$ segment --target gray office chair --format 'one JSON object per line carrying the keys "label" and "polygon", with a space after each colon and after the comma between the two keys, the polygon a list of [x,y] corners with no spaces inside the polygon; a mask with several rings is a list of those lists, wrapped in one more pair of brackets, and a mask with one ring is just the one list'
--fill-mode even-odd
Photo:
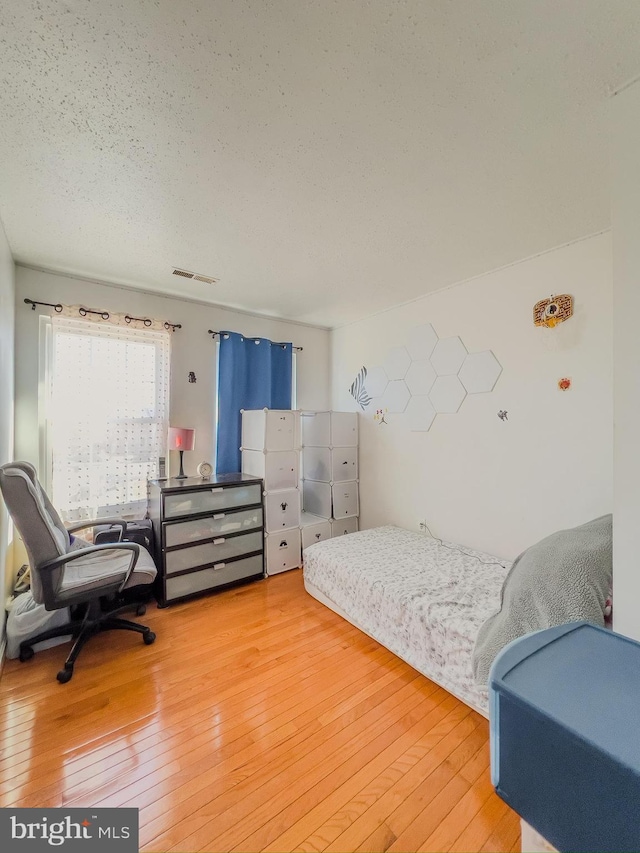
{"label": "gray office chair", "polygon": [[[146,645],[152,644],[156,637],[149,627],[116,616],[128,607],[107,608],[114,597],[133,586],[152,583],[157,573],[151,554],[138,544],[123,541],[113,544],[91,545],[69,534],[106,522],[82,522],[66,528],[38,480],[34,467],[26,462],[14,462],[0,466],[0,489],[9,512],[25,544],[31,568],[31,588],[34,599],[48,610],[74,607],[72,614],[82,610],[82,615],[59,627],[48,630],[20,644],[20,661],[26,661],[34,655],[33,646],[41,641],[71,634],[75,641],[62,669],[57,674],[58,682],[65,683],[71,679],[75,662],[82,648],[89,638],[103,630],[122,629],[141,633]],[[106,520],[122,527],[126,530],[126,522],[119,520]],[[138,615],[145,611],[139,608]]]}

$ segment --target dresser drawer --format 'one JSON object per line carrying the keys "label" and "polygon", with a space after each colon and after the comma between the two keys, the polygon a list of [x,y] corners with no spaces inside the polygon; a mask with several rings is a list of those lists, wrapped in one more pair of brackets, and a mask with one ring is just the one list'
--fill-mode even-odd
{"label": "dresser drawer", "polygon": [[166,579],[166,600],[168,601],[211,589],[246,578],[259,576],[263,574],[263,559],[261,554],[227,564],[221,563],[209,568],[179,576]]}
{"label": "dresser drawer", "polygon": [[254,504],[260,504],[262,499],[260,483],[223,488],[218,486],[210,488],[172,494],[165,494],[164,499],[164,518],[167,519],[227,509]]}
{"label": "dresser drawer", "polygon": [[263,551],[263,533],[262,530],[234,537],[220,537],[206,543],[165,552],[165,567],[167,575],[209,564],[221,562],[231,558],[258,551]]}
{"label": "dresser drawer", "polygon": [[165,546],[168,548],[234,533],[262,528],[263,518],[262,507],[257,507],[253,509],[221,513],[210,516],[189,521],[180,521],[164,524]]}

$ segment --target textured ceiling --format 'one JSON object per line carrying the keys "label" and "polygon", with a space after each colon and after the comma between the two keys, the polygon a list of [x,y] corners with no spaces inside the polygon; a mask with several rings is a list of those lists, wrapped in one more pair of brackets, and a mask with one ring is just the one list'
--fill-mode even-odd
{"label": "textured ceiling", "polygon": [[[636,0],[334,0],[2,0],[0,16],[0,212],[15,259],[25,263],[323,325],[337,326],[441,287],[606,228],[609,224],[607,109],[610,92],[640,73],[640,2]],[[221,278],[216,286],[193,282],[170,275],[173,266]]]}

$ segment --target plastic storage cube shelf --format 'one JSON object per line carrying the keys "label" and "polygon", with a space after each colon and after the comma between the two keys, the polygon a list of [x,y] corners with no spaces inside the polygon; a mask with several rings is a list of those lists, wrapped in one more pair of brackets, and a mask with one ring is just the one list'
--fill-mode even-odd
{"label": "plastic storage cube shelf", "polygon": [[296,435],[295,412],[291,410],[274,410],[263,409],[259,410],[242,410],[242,433],[241,444],[243,448],[254,450],[279,451],[294,450],[296,446]]}
{"label": "plastic storage cube shelf", "polygon": [[342,519],[331,519],[331,533],[332,537],[353,533],[358,531],[358,518],[354,516],[346,517]]}
{"label": "plastic storage cube shelf", "polygon": [[266,534],[266,560],[267,572],[269,576],[292,569],[298,568],[301,564],[301,538],[300,527]]}
{"label": "plastic storage cube shelf", "polygon": [[325,411],[323,412],[302,412],[300,417],[301,431],[301,442],[304,447],[331,447],[331,421],[330,412]]}
{"label": "plastic storage cube shelf", "polygon": [[357,447],[334,448],[314,447],[305,447],[302,452],[303,470],[306,479],[328,482],[356,481],[358,474]]}
{"label": "plastic storage cube shelf", "polygon": [[298,526],[300,515],[300,493],[298,488],[278,491],[266,492],[264,498],[265,503],[266,529],[269,533]]}
{"label": "plastic storage cube shelf", "polygon": [[302,537],[302,547],[303,551],[307,547],[320,541],[331,538],[332,534],[331,522],[325,518],[305,513],[301,513],[300,526]]}
{"label": "plastic storage cube shelf", "polygon": [[296,488],[298,484],[298,451],[260,451],[243,449],[241,454],[242,458],[242,473],[262,478],[267,491]]}

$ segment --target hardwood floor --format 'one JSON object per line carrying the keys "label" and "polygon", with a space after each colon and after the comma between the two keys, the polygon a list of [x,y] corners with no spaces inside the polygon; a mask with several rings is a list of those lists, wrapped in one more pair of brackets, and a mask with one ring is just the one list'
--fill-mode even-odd
{"label": "hardwood floor", "polygon": [[27,664],[7,660],[0,683],[0,805],[5,806],[132,806],[140,808],[140,845],[144,851],[508,851],[519,848],[519,820],[493,792],[489,777],[488,722],[305,593],[300,570],[162,610],[151,606],[142,620],[157,632],[157,642],[148,648],[127,632],[112,632],[95,637],[84,649],[71,682],[60,686],[54,678],[67,650],[63,645],[39,653]]}

